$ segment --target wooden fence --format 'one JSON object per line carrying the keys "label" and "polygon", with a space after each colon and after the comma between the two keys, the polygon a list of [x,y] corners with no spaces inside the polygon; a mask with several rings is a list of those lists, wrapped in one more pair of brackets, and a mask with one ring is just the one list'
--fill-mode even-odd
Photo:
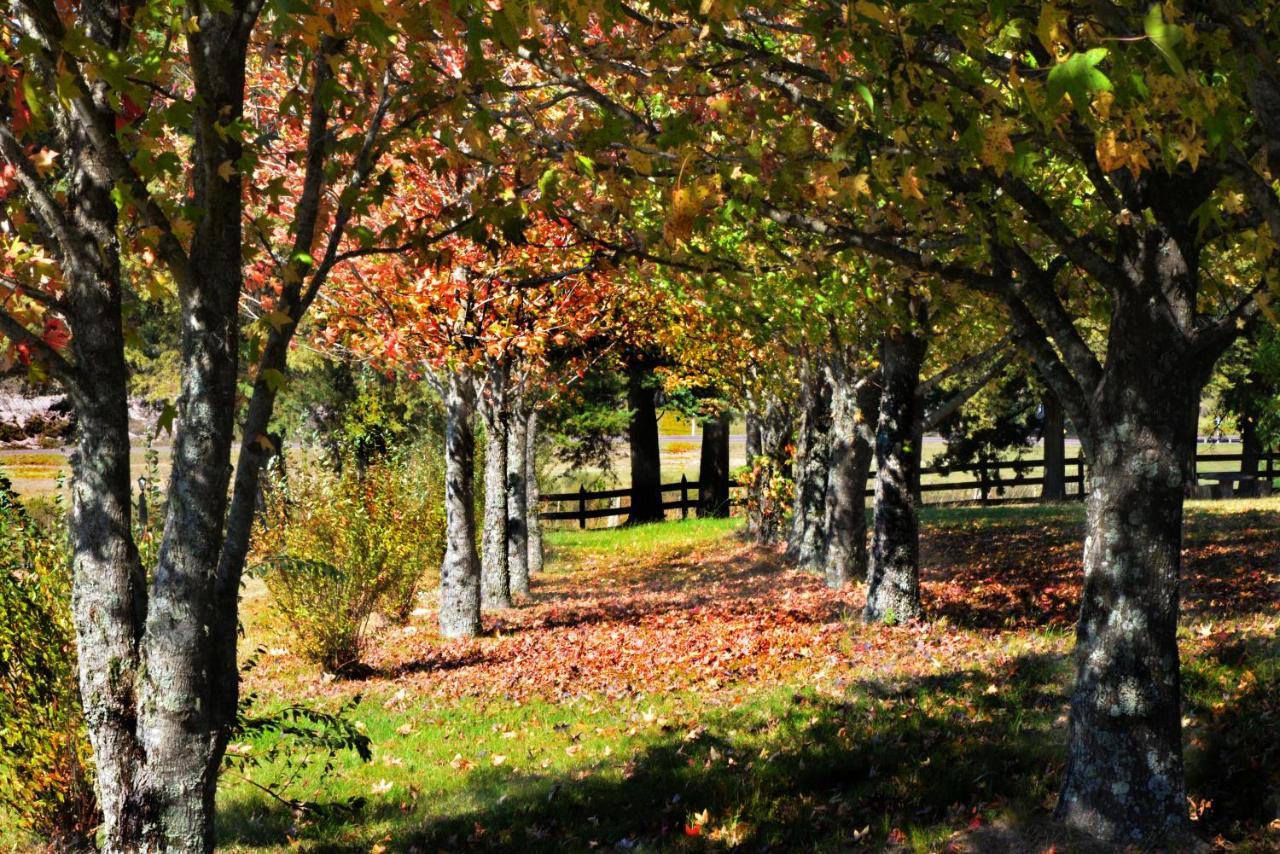
{"label": "wooden fence", "polygon": [[[1044,461],[1041,457],[955,467],[927,466],[921,470],[920,500],[922,504],[933,506],[981,505],[1034,502],[1040,500],[1044,482]],[[1193,494],[1203,498],[1229,497],[1236,494],[1257,494],[1269,492],[1275,475],[1277,452],[1261,454],[1257,478],[1240,474],[1243,454],[1196,454],[1197,482]],[[542,494],[541,499],[546,509],[540,512],[541,519],[551,521],[576,521],[579,528],[587,528],[589,520],[625,517],[629,512],[629,505],[620,503],[631,496],[630,488],[594,491],[582,487],[576,492]],[[680,518],[687,518],[690,510],[697,510],[699,482],[682,477],[679,482],[661,484],[664,511],[677,511]],[[1064,489],[1067,500],[1083,500],[1086,495],[1086,460],[1079,456],[1064,461]],[[868,498],[874,497],[873,471],[864,494]],[[668,501],[665,495],[678,492],[678,497]],[[731,482],[731,489],[741,490],[739,483]],[[731,504],[741,504],[739,497]]]}

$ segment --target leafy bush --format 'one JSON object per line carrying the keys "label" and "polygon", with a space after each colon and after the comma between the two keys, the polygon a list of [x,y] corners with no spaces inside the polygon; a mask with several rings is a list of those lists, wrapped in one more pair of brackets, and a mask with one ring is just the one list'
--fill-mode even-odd
{"label": "leafy bush", "polygon": [[295,631],[302,655],[336,674],[348,673],[360,665],[373,617],[377,611],[398,622],[408,618],[421,583],[440,566],[444,553],[443,468],[438,449],[428,448],[392,455],[361,470],[347,465],[338,473],[330,460],[307,459],[286,474],[277,472],[266,491],[266,506],[254,545],[254,558],[275,600],[275,605]]}
{"label": "leafy bush", "polygon": [[91,752],[79,701],[73,628],[70,611],[70,572],[65,540],[60,529],[43,530],[10,495],[0,489],[0,617],[0,807],[18,828],[50,842],[57,850],[86,850],[101,819],[94,790]]}

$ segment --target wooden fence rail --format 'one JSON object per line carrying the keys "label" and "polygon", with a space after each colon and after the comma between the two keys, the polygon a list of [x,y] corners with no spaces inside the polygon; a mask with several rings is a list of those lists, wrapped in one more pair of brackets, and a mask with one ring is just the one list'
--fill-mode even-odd
{"label": "wooden fence rail", "polygon": [[[1039,501],[1040,489],[1030,492],[1030,488],[1044,486],[1044,460],[1040,457],[966,466],[925,466],[921,470],[920,502],[929,506],[983,505]],[[1241,474],[1237,465],[1234,471],[1220,469],[1223,464],[1244,462],[1243,454],[1196,454],[1197,480],[1194,494],[1205,498],[1269,492],[1276,473],[1275,462],[1280,453],[1269,451],[1260,455],[1257,478]],[[577,492],[549,493],[541,495],[542,502],[552,508],[541,511],[540,518],[550,521],[577,521],[579,528],[586,528],[588,520],[627,516],[630,507],[619,502],[632,496],[629,488],[594,491],[581,487]],[[663,509],[679,511],[680,518],[687,518],[690,510],[697,509],[699,482],[682,477],[679,482],[661,484],[662,494],[679,493],[677,498],[663,501]],[[1064,461],[1064,486],[1067,500],[1083,500],[1086,495],[1086,460],[1079,456]],[[874,496],[872,471],[864,495],[869,498]],[[951,480],[955,475],[972,475],[971,480]],[[929,497],[946,493],[952,494],[933,501]],[[731,489],[741,489],[741,483],[731,482]],[[740,497],[731,503],[741,503]]]}

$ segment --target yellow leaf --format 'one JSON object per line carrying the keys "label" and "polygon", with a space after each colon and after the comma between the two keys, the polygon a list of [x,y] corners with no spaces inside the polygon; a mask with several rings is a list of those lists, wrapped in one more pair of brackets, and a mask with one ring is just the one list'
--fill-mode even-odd
{"label": "yellow leaf", "polygon": [[915,167],[912,166],[899,176],[899,186],[904,198],[913,198],[920,201],[924,201],[924,196],[920,188],[920,182],[918,177],[915,173]]}
{"label": "yellow leaf", "polygon": [[230,181],[236,173],[235,167],[231,160],[227,160],[220,164],[217,169],[217,173],[220,178],[225,181]]}

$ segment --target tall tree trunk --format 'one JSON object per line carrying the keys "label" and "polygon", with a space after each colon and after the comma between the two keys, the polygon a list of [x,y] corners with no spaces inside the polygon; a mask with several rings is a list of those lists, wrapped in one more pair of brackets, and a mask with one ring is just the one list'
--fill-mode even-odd
{"label": "tall tree trunk", "polygon": [[1044,469],[1041,499],[1045,501],[1060,501],[1066,499],[1065,478],[1065,422],[1063,408],[1059,399],[1053,392],[1049,391],[1043,395],[1044,418],[1042,431],[1044,460]]}
{"label": "tall tree trunk", "polygon": [[643,365],[633,364],[628,371],[628,405],[631,411],[629,430],[631,465],[631,492],[628,524],[637,524],[664,520],[665,514],[662,505],[661,482],[661,466],[655,393],[649,382],[650,373]]}
{"label": "tall tree trunk", "polygon": [[195,177],[192,204],[203,212],[191,241],[189,280],[179,281],[178,298],[183,321],[180,355],[182,382],[173,448],[164,532],[152,581],[142,645],[138,727],[146,763],[142,778],[150,827],[148,846],[182,851],[212,851],[216,781],[230,731],[219,676],[225,669],[225,650],[210,642],[213,626],[237,620],[235,610],[220,611],[217,581],[228,501],[239,361],[239,302],[242,290],[242,175],[220,176],[220,163],[240,161],[243,149],[238,136],[221,130],[242,116],[246,39],[240,15],[208,15],[188,38],[196,91],[193,142]]}
{"label": "tall tree trunk", "polygon": [[800,421],[794,465],[795,495],[786,557],[803,569],[821,569],[821,554],[826,540],[823,528],[829,459],[829,443],[831,424],[831,390],[824,368],[816,361],[808,366],[802,396]]}
{"label": "tall tree trunk", "polygon": [[484,463],[484,522],[481,544],[481,600],[483,608],[504,609],[512,607],[507,541],[508,510],[507,469],[509,413],[506,404],[505,377],[492,379],[490,388],[492,393],[482,408],[484,415],[486,437]]}
{"label": "tall tree trunk", "polygon": [[914,487],[918,480],[918,425],[922,423],[919,397],[916,393],[926,350],[926,339],[921,332],[910,329],[895,329],[884,336],[881,355],[882,390],[876,436],[876,473],[873,539],[864,618],[869,621],[910,622],[922,616],[919,589],[919,522]]}
{"label": "tall tree trunk", "polygon": [[98,251],[68,278],[68,319],[74,336],[71,343],[78,379],[67,387],[77,416],[76,451],[72,457],[72,501],[70,525],[73,572],[72,607],[77,636],[79,683],[88,732],[94,751],[105,844],[108,849],[122,850],[140,839],[144,831],[142,796],[138,774],[142,749],[137,737],[136,704],[138,685],[139,644],[146,613],[146,577],[132,536],[130,454],[126,392],[128,371],[124,356],[119,255],[116,240],[116,208],[110,197],[112,183],[88,152],[87,139],[80,142],[84,146],[72,171],[70,203],[80,222],[92,225],[98,232]]}
{"label": "tall tree trunk", "polygon": [[874,424],[878,414],[880,391],[879,378],[874,376],[856,377],[845,367],[829,371],[832,394],[832,416],[830,446],[830,465],[826,495],[824,528],[827,538],[823,559],[824,576],[828,587],[839,589],[866,575],[867,561],[867,533],[865,491],[874,448]]}
{"label": "tall tree trunk", "polygon": [[730,417],[727,411],[703,421],[703,432],[699,472],[699,488],[697,512],[700,518],[723,518],[729,516],[729,443]]}
{"label": "tall tree trunk", "polygon": [[[1180,682],[1177,642],[1183,491],[1193,439],[1187,423],[1195,418],[1200,386],[1195,380],[1155,366],[1170,359],[1145,352],[1122,369],[1134,381],[1103,385],[1103,399],[1094,405],[1089,433],[1090,476],[1084,586],[1076,648],[1077,679],[1072,699],[1066,777],[1058,807],[1059,818],[1090,833],[1120,842],[1134,842],[1185,829],[1187,817],[1181,741]],[[1113,352],[1111,360],[1127,358]]]}
{"label": "tall tree trunk", "polygon": [[538,479],[537,451],[538,435],[538,414],[535,408],[530,407],[526,424],[526,493],[528,528],[528,566],[530,575],[542,573],[544,564],[543,532],[541,518],[541,497]]}
{"label": "tall tree trunk", "polygon": [[529,580],[528,539],[528,523],[529,507],[527,499],[527,413],[519,396],[513,396],[508,431],[506,470],[507,542],[507,557],[510,595],[515,596],[528,596],[530,592]]}
{"label": "tall tree trunk", "polygon": [[480,565],[476,549],[474,482],[475,443],[473,430],[474,388],[469,378],[455,374],[448,378],[445,393],[446,419],[445,451],[446,469],[445,513],[446,517],[446,551],[441,570],[439,621],[441,634],[447,638],[465,638],[479,636],[481,629]]}

